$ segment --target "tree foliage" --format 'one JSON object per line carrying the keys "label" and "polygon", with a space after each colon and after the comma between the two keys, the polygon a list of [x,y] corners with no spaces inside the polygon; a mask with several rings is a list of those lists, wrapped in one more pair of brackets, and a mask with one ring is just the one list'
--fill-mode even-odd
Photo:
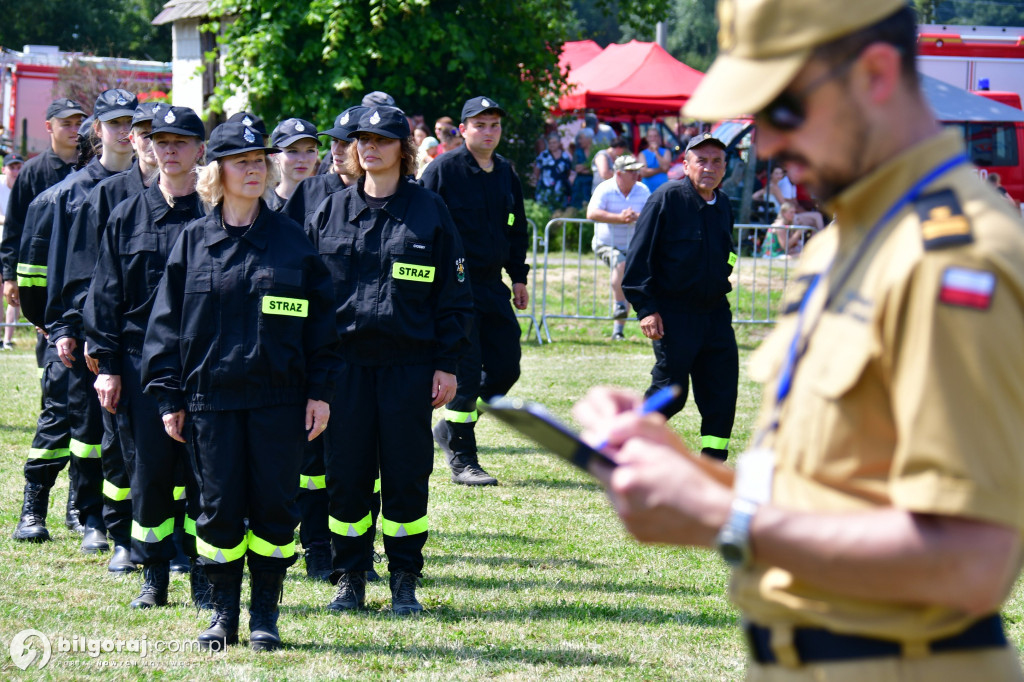
{"label": "tree foliage", "polygon": [[920,23],[989,26],[1024,26],[1024,1],[1020,0],[915,0]]}

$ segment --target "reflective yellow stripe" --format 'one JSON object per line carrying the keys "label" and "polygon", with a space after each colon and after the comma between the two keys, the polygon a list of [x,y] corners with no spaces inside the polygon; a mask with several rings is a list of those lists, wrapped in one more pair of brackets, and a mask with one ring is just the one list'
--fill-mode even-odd
{"label": "reflective yellow stripe", "polygon": [[402,523],[388,520],[381,516],[381,525],[383,534],[387,536],[396,537],[402,537],[427,532],[428,528],[428,522],[426,516],[410,522]]}
{"label": "reflective yellow stripe", "polygon": [[30,448],[29,459],[40,459],[49,460],[58,459],[70,456],[70,448],[60,448],[51,450],[36,448]]}
{"label": "reflective yellow stripe", "polygon": [[47,266],[43,265],[36,265],[24,263],[18,263],[16,269],[18,287],[30,287],[35,286],[42,287],[46,287],[47,283]]}
{"label": "reflective yellow stripe", "polygon": [[507,221],[507,225],[509,226],[513,226],[515,221],[515,218],[514,213],[509,213],[508,216]]}
{"label": "reflective yellow stripe", "polygon": [[143,527],[133,520],[132,525],[131,534],[132,538],[141,542],[156,543],[161,541],[173,533],[174,521],[172,516],[156,527]]}
{"label": "reflective yellow stripe", "polygon": [[299,480],[299,485],[300,489],[313,490],[321,490],[326,488],[325,475],[314,476],[300,475]]}
{"label": "reflective yellow stripe", "polygon": [[396,279],[423,282],[431,282],[434,280],[435,270],[435,266],[429,266],[395,262],[392,269],[392,277]]}
{"label": "reflective yellow stripe", "polygon": [[196,536],[196,547],[198,554],[219,563],[226,563],[243,558],[247,547],[247,537],[243,536],[242,540],[235,548],[218,548],[213,546],[206,542],[201,538]]}
{"label": "reflective yellow stripe", "polygon": [[287,298],[265,295],[262,300],[262,306],[261,310],[265,314],[289,316],[300,317],[304,318],[308,316],[308,300]]}
{"label": "reflective yellow stripe", "polygon": [[104,480],[102,489],[104,496],[114,501],[122,501],[131,498],[131,488],[120,488],[109,481]]}
{"label": "reflective yellow stripe", "polygon": [[364,518],[356,522],[352,523],[340,521],[332,516],[329,516],[329,529],[335,534],[347,537],[358,537],[366,533],[372,524],[372,516],[368,513]]}
{"label": "reflective yellow stripe", "polygon": [[47,273],[47,265],[39,265],[24,263],[18,263],[16,269],[17,274],[32,275],[41,275],[45,276]]}
{"label": "reflective yellow stripe", "polygon": [[481,406],[485,408],[488,404],[488,402],[481,397],[478,397],[476,401],[476,404],[478,411]]}
{"label": "reflective yellow stripe", "polygon": [[101,444],[87,444],[71,438],[69,450],[71,454],[80,458],[101,458]]}
{"label": "reflective yellow stripe", "polygon": [[373,492],[375,493],[379,493],[381,489],[381,482],[379,477],[375,480]]}
{"label": "reflective yellow stripe", "polygon": [[38,376],[41,380],[45,372],[45,368],[40,367],[38,369],[37,367]]}
{"label": "reflective yellow stripe", "polygon": [[450,422],[457,423],[466,423],[477,422],[479,414],[477,410],[470,412],[460,412],[445,408],[445,419]]}
{"label": "reflective yellow stripe", "polygon": [[44,276],[39,276],[31,277],[18,275],[16,279],[19,287],[29,288],[30,287],[34,287],[47,288],[47,278]]}
{"label": "reflective yellow stripe", "polygon": [[729,438],[722,438],[713,436],[703,435],[701,438],[701,448],[707,448],[724,450],[728,450]]}
{"label": "reflective yellow stripe", "polygon": [[247,537],[249,550],[255,553],[266,557],[287,558],[294,556],[295,552],[295,545],[294,540],[285,545],[274,545],[249,531]]}
{"label": "reflective yellow stripe", "polygon": [[738,256],[735,252],[731,252],[729,255],[728,260],[728,265],[730,266],[734,266],[738,260]]}
{"label": "reflective yellow stripe", "polygon": [[172,492],[172,496],[174,500],[185,500],[185,486],[175,486]]}
{"label": "reflective yellow stripe", "polygon": [[195,537],[196,535],[196,521],[187,515],[183,519],[183,528],[186,533]]}

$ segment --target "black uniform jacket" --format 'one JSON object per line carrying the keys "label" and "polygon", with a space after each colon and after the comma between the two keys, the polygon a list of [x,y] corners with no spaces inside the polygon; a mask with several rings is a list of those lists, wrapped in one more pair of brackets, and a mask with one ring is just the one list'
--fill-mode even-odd
{"label": "black uniform jacket", "polygon": [[30,202],[46,189],[58,183],[71,173],[74,164],[65,163],[52,149],[48,150],[26,161],[19,175],[16,179],[9,199],[3,232],[3,238],[0,244],[0,274],[4,281],[12,281],[16,279],[18,261],[22,235]]}
{"label": "black uniform jacket", "polygon": [[32,200],[25,215],[25,223],[29,227],[22,230],[20,247],[17,262],[19,291],[22,313],[32,324],[40,328],[45,328],[45,314],[47,299],[47,259],[52,227],[57,207],[57,199],[63,184],[75,176],[73,172],[67,178],[44,190]]}
{"label": "black uniform jacket", "polygon": [[732,238],[733,216],[728,197],[717,189],[715,204],[708,204],[697,192],[688,177],[677,181],[669,181],[653,192],[641,211],[627,256],[622,287],[625,295],[636,311],[639,319],[664,310],[680,312],[708,312],[728,304],[727,293],[732,289],[729,280],[733,267],[735,247]]}
{"label": "black uniform jacket", "polygon": [[96,359],[102,374],[121,375],[123,353],[141,354],[143,342],[157,287],[162,277],[170,249],[186,225],[205,214],[197,193],[176,198],[172,209],[155,181],[149,188],[115,207],[102,234],[98,260],[83,310],[85,330],[90,355]]}
{"label": "black uniform jacket", "polygon": [[84,338],[82,318],[85,301],[99,255],[99,247],[101,235],[114,208],[129,197],[139,194],[146,189],[137,161],[130,169],[103,180],[90,191],[73,222],[68,236],[67,253],[64,269],[64,284],[59,303],[51,298],[47,318],[47,327],[53,341],[65,336]]}
{"label": "black uniform jacket", "polygon": [[400,180],[397,191],[382,209],[371,209],[361,194],[362,182],[327,198],[313,214],[305,228],[332,276],[337,307],[336,320],[344,360],[355,364],[380,365],[432,363],[434,369],[454,374],[460,357],[467,345],[467,326],[472,309],[472,295],[466,271],[462,245],[446,207],[439,197],[412,182]]}
{"label": "black uniform jacket", "polygon": [[332,399],[338,359],[330,274],[298,224],[261,204],[259,215],[249,230],[240,238],[231,238],[222,226],[221,208],[187,226],[173,247],[157,295],[146,334],[143,357],[143,382],[147,393],[157,398],[162,415],[185,408],[190,411],[236,410]]}
{"label": "black uniform jacket", "polygon": [[473,282],[483,284],[500,280],[502,267],[507,271],[513,283],[526,283],[529,267],[526,263],[527,246],[529,241],[521,185],[518,177],[507,160],[497,154],[493,155],[494,168],[489,174],[483,171],[464,144],[457,149],[439,156],[426,167],[420,181],[423,186],[437,193],[444,200],[461,237],[466,253],[468,271]]}
{"label": "black uniform jacket", "polygon": [[300,182],[292,195],[279,210],[301,225],[305,225],[311,215],[327,197],[346,188],[346,186],[339,175],[333,172],[326,174],[309,177]]}

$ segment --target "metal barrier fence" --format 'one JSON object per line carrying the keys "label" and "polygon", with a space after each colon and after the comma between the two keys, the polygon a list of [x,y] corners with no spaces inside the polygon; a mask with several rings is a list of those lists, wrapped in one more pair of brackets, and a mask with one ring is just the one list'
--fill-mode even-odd
{"label": "metal barrier fence", "polygon": [[525,333],[528,338],[532,330],[535,334],[538,345],[544,344],[540,334],[540,325],[536,316],[537,298],[536,294],[538,274],[537,268],[538,256],[538,238],[537,227],[534,221],[528,218],[527,221],[531,228],[532,232],[531,242],[532,256],[531,272],[529,277],[530,285],[530,289],[529,312],[517,313],[516,317],[522,319],[529,319],[530,323]]}

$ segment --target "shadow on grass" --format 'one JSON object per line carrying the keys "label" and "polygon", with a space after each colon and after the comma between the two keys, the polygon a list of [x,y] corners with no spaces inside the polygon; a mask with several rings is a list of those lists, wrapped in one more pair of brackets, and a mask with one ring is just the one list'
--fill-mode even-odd
{"label": "shadow on grass", "polygon": [[428,556],[426,560],[427,564],[438,564],[442,565],[467,563],[497,567],[516,566],[523,568],[540,568],[571,567],[584,570],[594,570],[599,566],[589,561],[576,559],[554,558],[528,558],[504,556],[464,556],[447,553],[436,556]]}
{"label": "shadow on grass", "polygon": [[[705,589],[698,589],[688,585],[666,586],[648,583],[595,581],[570,581],[553,575],[548,579],[533,578],[529,579],[481,577],[475,576],[444,576],[424,578],[423,583],[428,588],[436,586],[448,586],[453,589],[506,590],[522,591],[536,589],[548,589],[557,590],[570,594],[578,594],[588,591],[601,592],[611,594],[635,594],[639,596],[658,597],[662,596],[675,597],[682,595],[693,597],[708,597],[718,595],[719,591],[712,586]],[[537,568],[556,563],[537,560]]]}
{"label": "shadow on grass", "polygon": [[464,540],[496,542],[511,542],[531,546],[552,542],[553,538],[534,537],[517,534],[482,531],[462,531],[436,530],[430,529],[430,537],[435,539]]}
{"label": "shadow on grass", "polygon": [[553,479],[534,478],[511,482],[506,487],[545,488],[559,489],[586,490],[600,492],[604,490],[600,484],[584,481],[580,481],[565,479]]}

